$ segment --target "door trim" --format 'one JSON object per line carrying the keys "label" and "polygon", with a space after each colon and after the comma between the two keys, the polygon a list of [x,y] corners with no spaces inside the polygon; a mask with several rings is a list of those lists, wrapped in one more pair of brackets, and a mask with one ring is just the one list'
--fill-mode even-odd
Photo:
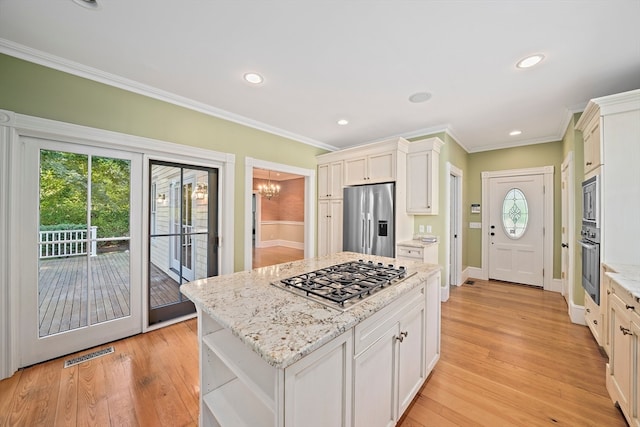
{"label": "door trim", "polygon": [[[462,187],[463,171],[447,161],[446,166],[446,173],[445,196],[446,203],[444,215],[446,235],[444,242],[445,263],[444,264],[444,282],[446,289],[442,291],[443,301],[448,300],[450,275],[456,279],[455,286],[462,286],[462,240],[463,236],[462,219]],[[451,236],[451,228],[455,225],[459,234],[458,239],[459,243],[456,247],[456,255],[457,261],[453,272],[450,272],[451,252],[452,241]],[[457,209],[455,220],[456,224],[451,224],[451,216],[453,207],[451,191],[452,176],[457,177],[457,195],[456,199]]]}
{"label": "door trim", "polygon": [[305,195],[304,208],[304,258],[311,258],[315,256],[315,225],[316,197],[315,170],[302,168],[248,157],[245,157],[245,166],[244,217],[244,270],[252,270],[252,215],[253,177],[253,167],[258,168],[300,175],[304,177],[304,191]]}
{"label": "door trim", "polygon": [[535,175],[543,175],[543,184],[545,189],[543,197],[544,203],[544,217],[543,222],[544,226],[543,245],[543,266],[544,270],[543,285],[543,290],[557,291],[556,287],[553,282],[553,252],[554,230],[554,166],[545,166],[543,167],[530,168],[496,171],[486,171],[481,173],[482,181],[482,204],[485,206],[481,213],[482,217],[482,279],[488,280],[489,274],[489,222],[490,214],[489,181],[492,178],[514,177],[518,176]]}
{"label": "door trim", "polygon": [[[4,268],[0,275],[0,379],[9,378],[19,367],[20,355],[19,332],[19,293],[21,276],[19,266],[20,254],[11,246],[20,240],[20,231],[16,225],[21,215],[18,203],[14,203],[20,196],[22,188],[21,180],[13,178],[18,177],[21,154],[18,145],[21,137],[26,136],[41,138],[137,153],[195,164],[200,163],[205,159],[219,163],[220,177],[221,233],[220,264],[221,274],[234,272],[234,219],[233,214],[235,187],[235,155],[148,138],[20,114],[0,109],[0,146],[2,173],[0,204],[0,226],[6,237],[0,245],[1,264]],[[144,191],[142,199],[142,226],[144,235],[148,239],[148,192]],[[145,168],[142,179],[144,189],[148,184],[148,172]],[[143,252],[143,262],[149,261]],[[143,168],[147,165],[144,159]]]}

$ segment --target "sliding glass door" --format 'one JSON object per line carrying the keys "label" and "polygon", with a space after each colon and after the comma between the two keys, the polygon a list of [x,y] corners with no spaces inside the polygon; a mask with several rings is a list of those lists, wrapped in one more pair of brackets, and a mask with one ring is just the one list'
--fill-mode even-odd
{"label": "sliding glass door", "polygon": [[217,227],[218,195],[218,169],[207,168],[167,162],[150,160],[150,213],[148,283],[149,307],[149,325],[165,321],[194,312],[195,308],[191,302],[179,292],[179,285],[197,279],[218,275]]}

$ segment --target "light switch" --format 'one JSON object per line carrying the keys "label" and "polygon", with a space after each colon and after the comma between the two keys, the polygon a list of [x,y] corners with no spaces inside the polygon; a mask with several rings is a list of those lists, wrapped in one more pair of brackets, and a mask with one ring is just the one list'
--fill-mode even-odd
{"label": "light switch", "polygon": [[470,222],[469,224],[469,228],[475,229],[479,229],[482,228],[481,223],[482,222]]}
{"label": "light switch", "polygon": [[419,225],[419,231],[420,233],[424,233],[424,225]]}
{"label": "light switch", "polygon": [[431,233],[432,232],[432,228],[431,225],[427,225],[426,229],[427,233]]}

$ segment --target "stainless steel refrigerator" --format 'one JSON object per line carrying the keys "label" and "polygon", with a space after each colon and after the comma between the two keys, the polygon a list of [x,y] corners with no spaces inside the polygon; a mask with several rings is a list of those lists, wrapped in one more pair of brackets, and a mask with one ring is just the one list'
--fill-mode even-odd
{"label": "stainless steel refrigerator", "polygon": [[393,183],[386,183],[344,188],[343,201],[344,205],[343,216],[343,250],[389,257],[394,257],[395,251],[394,203],[395,191]]}

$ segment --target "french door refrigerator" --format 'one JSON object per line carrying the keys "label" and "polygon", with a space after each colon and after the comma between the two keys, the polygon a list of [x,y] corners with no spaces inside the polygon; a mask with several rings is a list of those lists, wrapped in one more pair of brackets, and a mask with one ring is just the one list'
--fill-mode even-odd
{"label": "french door refrigerator", "polygon": [[393,183],[385,183],[344,188],[343,201],[344,205],[343,216],[343,250],[348,251],[390,257],[394,257],[395,251],[394,206],[395,191]]}

